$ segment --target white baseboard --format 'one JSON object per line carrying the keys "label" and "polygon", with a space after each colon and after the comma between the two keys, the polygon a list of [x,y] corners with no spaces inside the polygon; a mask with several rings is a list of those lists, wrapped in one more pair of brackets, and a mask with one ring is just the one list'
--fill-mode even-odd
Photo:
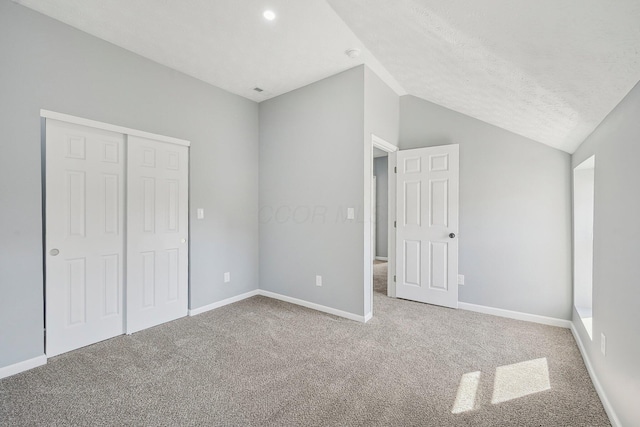
{"label": "white baseboard", "polygon": [[568,328],[572,327],[572,322],[568,320],[549,317],[526,313],[519,312],[508,310],[479,305],[462,302],[458,302],[458,308],[465,310],[471,311],[503,317],[519,320],[527,321],[542,324],[559,327]]}
{"label": "white baseboard", "polygon": [[193,316],[227,305],[249,298],[260,294],[258,290],[254,290],[249,292],[232,297],[210,304],[194,309],[190,309],[188,312],[189,316]]}
{"label": "white baseboard", "polygon": [[0,368],[0,379],[5,378],[36,367],[43,365],[47,363],[47,359],[46,355],[42,355],[37,357],[20,362],[4,367]]}
{"label": "white baseboard", "polygon": [[372,312],[367,316],[362,316],[325,306],[313,303],[303,300],[263,290],[255,290],[219,301],[205,306],[194,309],[188,311],[189,316],[194,316],[230,304],[255,296],[259,295],[283,301],[302,306],[319,311],[331,314],[360,322],[365,323],[372,317]]}
{"label": "white baseboard", "polygon": [[384,261],[388,261],[388,257],[376,256],[375,259],[378,260]]}
{"label": "white baseboard", "polygon": [[592,381],[611,423],[613,427],[621,427],[622,425],[609,400],[596,375],[585,348],[573,322],[571,324],[571,330],[579,349]]}
{"label": "white baseboard", "polygon": [[366,323],[373,318],[373,314],[374,313],[370,312],[364,316],[364,323]]}
{"label": "white baseboard", "polygon": [[323,312],[363,323],[366,323],[365,316],[358,315],[329,307],[299,299],[263,290],[259,290],[257,294],[267,297],[287,302]]}

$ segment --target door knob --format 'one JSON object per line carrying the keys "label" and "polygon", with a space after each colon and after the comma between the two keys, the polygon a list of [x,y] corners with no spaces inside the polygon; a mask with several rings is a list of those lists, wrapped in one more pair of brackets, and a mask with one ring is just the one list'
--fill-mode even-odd
{"label": "door knob", "polygon": [[50,250],[50,255],[53,256],[57,256],[59,254],[59,250],[57,249],[54,249]]}
{"label": "door knob", "polygon": [[453,239],[454,238],[456,237],[455,233],[451,233],[450,232],[449,237]]}
{"label": "door knob", "polygon": [[181,241],[181,243],[186,243],[186,239],[184,238],[182,238]]}

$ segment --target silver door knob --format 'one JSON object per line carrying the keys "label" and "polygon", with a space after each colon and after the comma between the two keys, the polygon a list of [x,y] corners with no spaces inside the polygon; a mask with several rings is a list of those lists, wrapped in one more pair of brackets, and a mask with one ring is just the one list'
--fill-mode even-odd
{"label": "silver door knob", "polygon": [[181,243],[186,243],[186,239],[184,238],[182,238],[181,241]]}
{"label": "silver door knob", "polygon": [[56,256],[58,255],[60,251],[57,249],[54,249],[50,250],[50,255],[52,256]]}
{"label": "silver door knob", "polygon": [[455,233],[451,233],[450,232],[449,237],[453,239],[454,238],[456,237]]}

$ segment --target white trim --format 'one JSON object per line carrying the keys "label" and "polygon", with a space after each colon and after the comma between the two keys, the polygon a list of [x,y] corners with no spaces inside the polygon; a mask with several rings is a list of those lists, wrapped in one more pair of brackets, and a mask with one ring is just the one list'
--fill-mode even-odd
{"label": "white trim", "polygon": [[364,323],[366,323],[373,318],[373,314],[374,313],[370,312],[364,316]]}
{"label": "white trim", "polygon": [[245,293],[232,297],[210,304],[197,308],[188,310],[188,316],[193,316],[212,310],[255,296],[259,295],[259,290],[254,290],[249,292]]}
{"label": "white trim", "polygon": [[384,261],[388,261],[388,257],[376,256],[375,259],[377,260]]}
{"label": "white trim", "polygon": [[258,290],[258,295],[259,295],[275,299],[312,309],[356,321],[363,323],[365,323],[365,316],[358,315],[348,312],[336,309],[318,304],[295,298],[287,296],[264,290]]}
{"label": "white trim", "polygon": [[393,152],[398,151],[398,147],[388,142],[374,134],[371,134],[371,141],[373,146],[382,150],[389,153]]}
{"label": "white trim", "polygon": [[372,312],[365,316],[361,316],[351,313],[299,299],[259,289],[255,290],[229,298],[198,308],[189,310],[189,316],[194,316],[227,305],[258,295],[287,302],[330,314],[365,323],[372,317]]}
{"label": "white trim", "polygon": [[606,412],[613,427],[621,427],[622,425],[609,400],[601,384],[598,379],[588,356],[585,348],[578,332],[573,322],[571,322],[571,330],[589,374]]}
{"label": "white trim", "polygon": [[572,322],[568,320],[543,316],[491,307],[473,304],[462,302],[458,302],[458,308],[461,309],[491,315],[536,323],[565,328],[571,328]]}
{"label": "white trim", "polygon": [[372,241],[374,225],[372,221],[372,190],[374,170],[373,146],[372,141],[368,140],[365,133],[363,136],[363,165],[364,175],[363,180],[364,184],[363,195],[363,216],[362,220],[363,232],[363,247],[364,251],[363,262],[363,286],[362,290],[363,294],[363,304],[362,309],[363,313],[367,312],[372,310],[373,302],[373,264],[372,255],[374,252],[375,242]]}
{"label": "white trim", "polygon": [[43,354],[43,355],[30,359],[7,366],[0,368],[0,379],[8,377],[34,368],[40,366],[47,364],[47,356]]}
{"label": "white trim", "polygon": [[74,124],[81,125],[113,132],[150,139],[162,142],[185,146],[189,147],[191,143],[189,141],[172,137],[156,134],[129,128],[105,123],[88,119],[42,109],[40,112],[40,116],[48,119],[52,119]]}

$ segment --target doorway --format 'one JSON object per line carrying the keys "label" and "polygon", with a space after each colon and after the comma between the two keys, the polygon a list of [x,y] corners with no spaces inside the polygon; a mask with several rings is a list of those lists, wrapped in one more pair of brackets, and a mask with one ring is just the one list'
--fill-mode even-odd
{"label": "doorway", "polygon": [[389,161],[389,155],[399,149],[376,135],[371,135],[371,140],[365,143],[366,174],[365,179],[365,206],[367,206],[365,220],[365,247],[367,252],[365,256],[365,322],[373,316],[374,294],[393,296],[388,285],[392,270],[389,266],[389,251],[391,246],[392,232],[392,212],[390,200],[394,200],[391,193],[390,174],[392,161]]}
{"label": "doorway", "polygon": [[[371,145],[365,144],[365,207],[365,251],[364,255],[365,273],[364,305],[365,322],[372,318],[374,307],[374,294],[454,308],[458,308],[458,233],[459,185],[459,146],[455,144],[406,150],[401,150],[372,134]],[[385,156],[387,175],[385,180],[381,172]],[[386,180],[387,185],[386,196],[379,190]],[[386,220],[381,218],[381,211],[386,211]]]}
{"label": "doorway", "polygon": [[388,295],[388,219],[389,201],[388,196],[389,178],[388,169],[389,159],[388,152],[382,150],[374,146],[373,151],[372,210],[372,222],[373,276],[373,294]]}

